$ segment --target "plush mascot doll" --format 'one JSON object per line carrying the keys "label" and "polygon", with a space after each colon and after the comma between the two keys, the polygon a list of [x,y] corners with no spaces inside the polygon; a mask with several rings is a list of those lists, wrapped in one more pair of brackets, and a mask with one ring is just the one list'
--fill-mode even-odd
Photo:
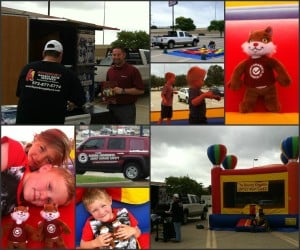
{"label": "plush mascot doll", "polygon": [[8,249],[17,248],[19,248],[26,249],[29,238],[35,239],[36,238],[37,240],[37,230],[33,227],[27,224],[26,223],[30,215],[29,212],[29,207],[19,206],[14,208],[13,212],[11,213],[11,217],[14,221],[4,226],[4,235],[9,229],[8,240],[8,246],[7,244]]}
{"label": "plush mascot doll", "polygon": [[42,240],[44,240],[45,244],[45,248],[54,248],[56,244],[57,249],[58,248],[66,248],[62,235],[64,233],[68,234],[72,232],[71,231],[70,229],[63,221],[59,220],[60,214],[58,210],[57,205],[53,203],[49,203],[45,204],[43,209],[40,213],[41,217],[45,219],[44,220],[39,222],[38,227],[40,238]]}
{"label": "plush mascot doll", "polygon": [[246,88],[243,100],[239,107],[239,111],[242,113],[252,112],[256,103],[258,97],[260,96],[264,98],[264,102],[266,109],[270,112],[280,112],[280,104],[278,100],[277,91],[275,85],[276,81],[283,86],[288,86],[291,82],[291,78],[282,64],[276,59],[271,57],[272,54],[276,52],[276,47],[272,41],[272,27],[268,27],[263,30],[258,30],[250,33],[249,40],[242,45],[243,50],[249,57],[249,58],[239,63],[235,69],[228,85],[230,89],[235,90],[239,89],[244,84]]}

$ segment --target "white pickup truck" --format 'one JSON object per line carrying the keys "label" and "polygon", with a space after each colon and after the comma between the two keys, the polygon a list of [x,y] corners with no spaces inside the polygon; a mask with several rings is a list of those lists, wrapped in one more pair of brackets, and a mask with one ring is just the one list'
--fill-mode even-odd
{"label": "white pickup truck", "polygon": [[181,201],[183,205],[184,215],[183,223],[185,224],[188,222],[188,218],[191,217],[201,217],[202,221],[206,219],[207,210],[206,212],[206,204],[202,203],[197,195],[191,194],[186,194],[181,197]]}
{"label": "white pickup truck", "polygon": [[152,46],[158,46],[162,49],[167,47],[167,48],[171,49],[175,47],[177,45],[183,45],[185,46],[190,45],[194,47],[196,47],[199,41],[200,41],[198,36],[194,36],[185,31],[168,31],[168,34],[163,36],[156,36],[152,37],[151,44],[152,42]]}
{"label": "white pickup truck", "polygon": [[[129,49],[127,50],[126,51],[126,62],[133,65],[138,69],[141,74],[143,81],[145,85],[145,91],[148,91],[150,86],[150,51],[145,49]],[[96,65],[95,78],[95,84],[100,86],[101,82],[107,81],[106,80],[106,74],[113,62],[110,49],[108,49],[105,58],[101,60],[99,65]]]}

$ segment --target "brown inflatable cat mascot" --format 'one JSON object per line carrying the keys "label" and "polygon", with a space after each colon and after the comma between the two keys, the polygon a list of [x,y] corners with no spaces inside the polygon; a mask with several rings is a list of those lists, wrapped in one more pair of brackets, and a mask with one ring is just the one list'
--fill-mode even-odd
{"label": "brown inflatable cat mascot", "polygon": [[252,112],[255,106],[258,97],[263,96],[265,107],[269,112],[280,112],[281,107],[278,99],[277,90],[275,84],[277,82],[283,86],[288,86],[291,82],[291,78],[282,64],[276,59],[271,57],[272,54],[276,52],[276,47],[272,41],[272,27],[268,27],[263,30],[258,30],[251,33],[247,42],[242,45],[243,50],[249,57],[249,58],[239,63],[235,69],[228,84],[229,88],[233,90],[240,89],[243,84],[247,87],[243,99],[239,106],[239,111],[242,113]]}

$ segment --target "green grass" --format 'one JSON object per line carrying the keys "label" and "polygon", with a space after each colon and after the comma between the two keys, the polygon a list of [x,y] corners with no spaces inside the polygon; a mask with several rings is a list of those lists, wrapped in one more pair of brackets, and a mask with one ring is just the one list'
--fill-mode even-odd
{"label": "green grass", "polygon": [[90,183],[107,182],[116,182],[123,181],[127,180],[125,178],[115,177],[105,177],[82,175],[76,175],[76,183]]}

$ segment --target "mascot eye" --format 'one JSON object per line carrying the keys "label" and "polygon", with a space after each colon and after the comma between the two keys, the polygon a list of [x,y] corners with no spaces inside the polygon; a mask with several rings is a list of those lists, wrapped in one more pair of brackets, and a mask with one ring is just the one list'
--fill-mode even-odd
{"label": "mascot eye", "polygon": [[262,41],[264,43],[268,43],[270,41],[266,38],[263,38]]}
{"label": "mascot eye", "polygon": [[253,39],[249,39],[248,43],[249,42],[250,43],[254,41]]}

